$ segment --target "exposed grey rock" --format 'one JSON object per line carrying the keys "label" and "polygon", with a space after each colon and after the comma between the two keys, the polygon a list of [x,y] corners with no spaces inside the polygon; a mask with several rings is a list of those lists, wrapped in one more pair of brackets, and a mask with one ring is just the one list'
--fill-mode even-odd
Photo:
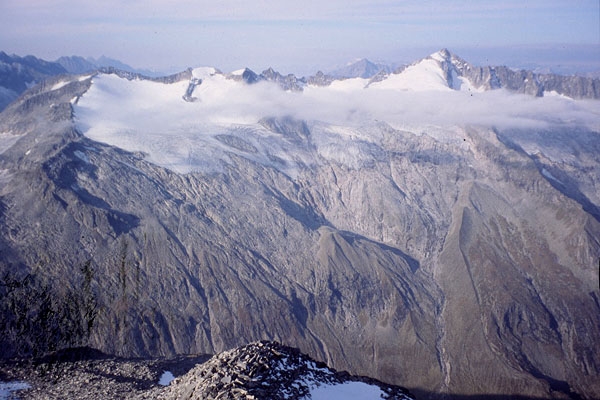
{"label": "exposed grey rock", "polygon": [[[74,77],[57,90],[51,80],[27,92],[0,116],[0,179],[0,279],[30,275],[51,285],[58,309],[69,303],[69,293],[88,292],[98,313],[89,326],[82,306],[62,322],[89,327],[81,342],[120,356],[166,356],[184,353],[214,353],[266,337],[293,346],[337,369],[435,393],[471,395],[574,396],[599,398],[600,351],[593,345],[600,342],[597,270],[600,247],[599,133],[583,129],[574,133],[558,127],[545,131],[498,131],[477,126],[456,130],[456,141],[439,141],[430,136],[400,131],[382,123],[361,127],[377,140],[351,139],[337,152],[320,152],[316,139],[320,124],[288,118],[266,118],[259,124],[295,154],[303,154],[296,176],[254,158],[257,145],[235,130],[215,140],[230,149],[220,171],[181,175],[147,162],[144,156],[92,141],[75,130],[71,104],[89,88],[91,77]],[[558,161],[522,150],[531,142],[543,145],[547,155],[564,145],[577,156]],[[54,346],[67,346],[66,334],[58,332]],[[361,155],[351,162],[342,157],[351,150]],[[15,347],[15,336],[7,338],[4,348]],[[88,262],[91,279],[82,271]]]}
{"label": "exposed grey rock", "polygon": [[6,360],[0,363],[0,382],[25,382],[29,388],[12,392],[19,399],[75,400],[84,399],[130,399],[150,393],[155,389],[160,389],[159,378],[167,370],[178,376],[186,373],[196,365],[206,361],[211,356],[180,356],[168,359],[159,358],[151,359],[127,359],[110,356],[89,348],[71,348],[52,353],[43,358]]}
{"label": "exposed grey rock", "polygon": [[389,76],[389,72],[385,71],[380,71],[380,72],[371,77],[370,81],[369,79],[369,84],[376,82],[379,82],[384,80]]}
{"label": "exposed grey rock", "polygon": [[261,77],[266,80],[277,83],[283,90],[298,91],[302,91],[303,89],[304,83],[302,79],[298,79],[295,75],[289,74],[284,77],[280,73],[275,71],[271,67],[261,73]]}
{"label": "exposed grey rock", "polygon": [[233,74],[229,74],[227,75],[228,79],[231,79],[237,81],[243,81],[248,84],[253,84],[263,80],[262,76],[258,75],[253,71],[246,67],[240,75]]}
{"label": "exposed grey rock", "polygon": [[60,64],[50,62],[31,56],[20,57],[15,55],[10,56],[0,50],[0,86],[13,90],[20,93],[33,86],[38,83],[46,77],[61,74],[68,73]]}
{"label": "exposed grey rock", "polygon": [[316,86],[327,86],[331,84],[335,79],[335,78],[329,75],[324,74],[322,71],[318,71],[314,76],[311,76],[307,78],[306,79],[307,84],[313,85]]}
{"label": "exposed grey rock", "polygon": [[457,56],[451,53],[447,49],[443,49],[439,52],[445,60],[441,64],[443,69],[446,73],[449,87],[453,87],[452,76],[453,71],[459,76],[465,76],[475,87],[490,90],[504,88],[511,91],[538,96],[543,96],[545,92],[553,91],[559,94],[578,99],[581,98],[600,99],[600,79],[587,77],[567,76],[552,74],[540,74],[524,70],[514,70],[504,66],[493,67],[489,66],[479,67],[474,66]]}
{"label": "exposed grey rock", "polygon": [[[0,363],[0,383],[20,382],[14,394],[20,399],[134,399],[254,399],[259,400],[282,399],[310,399],[308,395],[312,389],[322,386],[333,386],[357,382],[376,388],[389,400],[408,400],[413,398],[406,388],[386,384],[371,378],[351,375],[346,372],[337,372],[323,363],[316,362],[296,349],[265,341],[261,341],[223,352],[212,357],[197,355],[147,359],[113,357],[87,347],[67,349],[52,353],[42,358],[6,360]],[[177,377],[166,386],[160,383],[160,377],[167,371]]]}
{"label": "exposed grey rock", "polygon": [[224,135],[216,135],[215,138],[221,142],[235,149],[248,153],[256,153],[258,152],[257,148],[250,143],[243,139],[239,137],[231,135]]}
{"label": "exposed grey rock", "polygon": [[139,79],[146,80],[163,83],[167,84],[190,79],[193,83],[192,76],[192,70],[190,69],[174,74],[166,76],[160,77],[149,77],[139,73],[133,72],[117,69],[113,67],[102,67],[98,69],[98,73],[109,74],[113,74],[122,78],[129,80]]}
{"label": "exposed grey rock", "polygon": [[56,62],[62,66],[68,73],[75,74],[81,74],[95,71],[101,67],[96,64],[82,57],[78,56],[72,56],[68,57],[64,56],[57,59]]}

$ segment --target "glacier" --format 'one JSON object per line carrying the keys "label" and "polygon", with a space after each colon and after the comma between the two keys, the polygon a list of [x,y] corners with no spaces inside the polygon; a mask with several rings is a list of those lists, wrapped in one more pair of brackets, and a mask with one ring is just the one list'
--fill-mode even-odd
{"label": "glacier", "polygon": [[[418,134],[429,133],[437,139],[461,144],[460,128],[468,125],[493,126],[501,129],[544,128],[575,125],[597,130],[600,124],[600,109],[596,100],[575,100],[562,96],[533,97],[504,90],[485,91],[478,89],[464,77],[460,77],[458,86],[449,87],[440,64],[441,54],[435,53],[430,57],[380,81],[371,83],[363,78],[337,80],[327,87],[308,85],[300,92],[282,90],[276,83],[263,81],[252,85],[233,79],[211,67],[195,68],[192,77],[201,81],[193,90],[194,103],[183,100],[190,81],[167,83],[102,74],[92,77],[92,86],[73,106],[78,129],[89,138],[127,150],[146,154],[149,161],[179,173],[218,171],[230,152],[243,155],[267,165],[278,166],[293,175],[299,162],[310,164],[316,161],[311,159],[296,160],[277,136],[260,124],[261,119],[268,117],[290,117],[308,122],[318,153],[326,157],[331,153],[327,147],[333,143],[350,147],[358,141],[376,142],[382,138],[369,135],[379,123],[385,123],[393,128]],[[218,140],[219,135],[232,134],[256,151],[245,151]],[[357,164],[360,154],[349,152],[345,156],[349,165]],[[287,161],[283,164],[272,163],[273,157]],[[541,149],[527,149],[530,153]]]}

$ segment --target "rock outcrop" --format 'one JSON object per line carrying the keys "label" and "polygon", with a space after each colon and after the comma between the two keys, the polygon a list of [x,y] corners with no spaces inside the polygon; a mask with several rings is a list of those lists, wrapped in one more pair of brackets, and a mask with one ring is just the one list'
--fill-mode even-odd
{"label": "rock outcrop", "polygon": [[165,389],[157,390],[147,395],[167,400],[189,399],[311,399],[311,391],[328,387],[332,392],[350,383],[368,386],[378,394],[373,399],[382,398],[392,400],[408,400],[413,398],[406,389],[396,386],[388,385],[369,378],[352,376],[347,373],[337,372],[329,368],[325,364],[316,362],[296,349],[284,346],[273,342],[261,341],[221,353],[191,370],[185,375],[176,379]]}

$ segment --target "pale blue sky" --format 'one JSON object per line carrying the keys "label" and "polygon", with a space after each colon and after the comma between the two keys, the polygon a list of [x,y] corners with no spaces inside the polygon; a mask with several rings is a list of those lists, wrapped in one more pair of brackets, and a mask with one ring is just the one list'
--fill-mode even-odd
{"label": "pale blue sky", "polygon": [[62,55],[105,56],[116,58],[135,67],[146,67],[164,70],[174,67],[209,65],[228,71],[247,66],[259,72],[271,65],[283,73],[309,74],[319,69],[327,70],[357,58],[366,57],[375,61],[410,62],[445,46],[473,63],[507,64],[517,67],[533,64],[570,66],[574,68],[600,69],[600,0],[469,1],[311,0],[300,1],[228,0],[197,1],[153,0],[111,0],[97,1],[75,0],[0,0],[0,50],[21,55],[32,54],[52,61]]}

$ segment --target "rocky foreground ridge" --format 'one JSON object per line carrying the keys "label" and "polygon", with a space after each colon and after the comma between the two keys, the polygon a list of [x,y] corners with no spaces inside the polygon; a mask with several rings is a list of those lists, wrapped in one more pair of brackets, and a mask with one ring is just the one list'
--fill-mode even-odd
{"label": "rocky foreground ridge", "polygon": [[[150,396],[167,400],[189,399],[312,399],[316,390],[330,389],[331,398],[335,398],[336,389],[351,383],[360,383],[359,387],[368,386],[378,394],[372,399],[407,400],[413,398],[406,389],[396,386],[388,385],[370,378],[352,376],[345,372],[337,372],[329,368],[323,363],[318,363],[296,349],[281,345],[275,342],[261,341],[228,351],[215,356],[205,363],[198,365],[182,377],[175,379],[167,388],[150,393]],[[359,392],[355,392],[355,398],[366,399]]]}
{"label": "rocky foreground ridge", "polygon": [[[207,356],[192,356],[153,360],[113,358],[90,348],[67,349],[36,360],[13,360],[0,363],[0,382],[21,382],[21,387],[30,386],[11,393],[21,399],[161,399],[165,400],[188,399],[208,400],[213,399],[266,400],[283,399],[296,400],[318,398],[347,398],[347,393],[337,389],[353,388],[353,398],[364,400],[378,399],[399,400],[414,399],[405,388],[386,384],[370,378],[353,376],[345,372],[337,372],[303,354],[298,350],[275,342],[261,341],[220,353],[207,360]],[[173,381],[164,380],[163,375],[178,376]],[[320,397],[318,391],[323,393]]]}

